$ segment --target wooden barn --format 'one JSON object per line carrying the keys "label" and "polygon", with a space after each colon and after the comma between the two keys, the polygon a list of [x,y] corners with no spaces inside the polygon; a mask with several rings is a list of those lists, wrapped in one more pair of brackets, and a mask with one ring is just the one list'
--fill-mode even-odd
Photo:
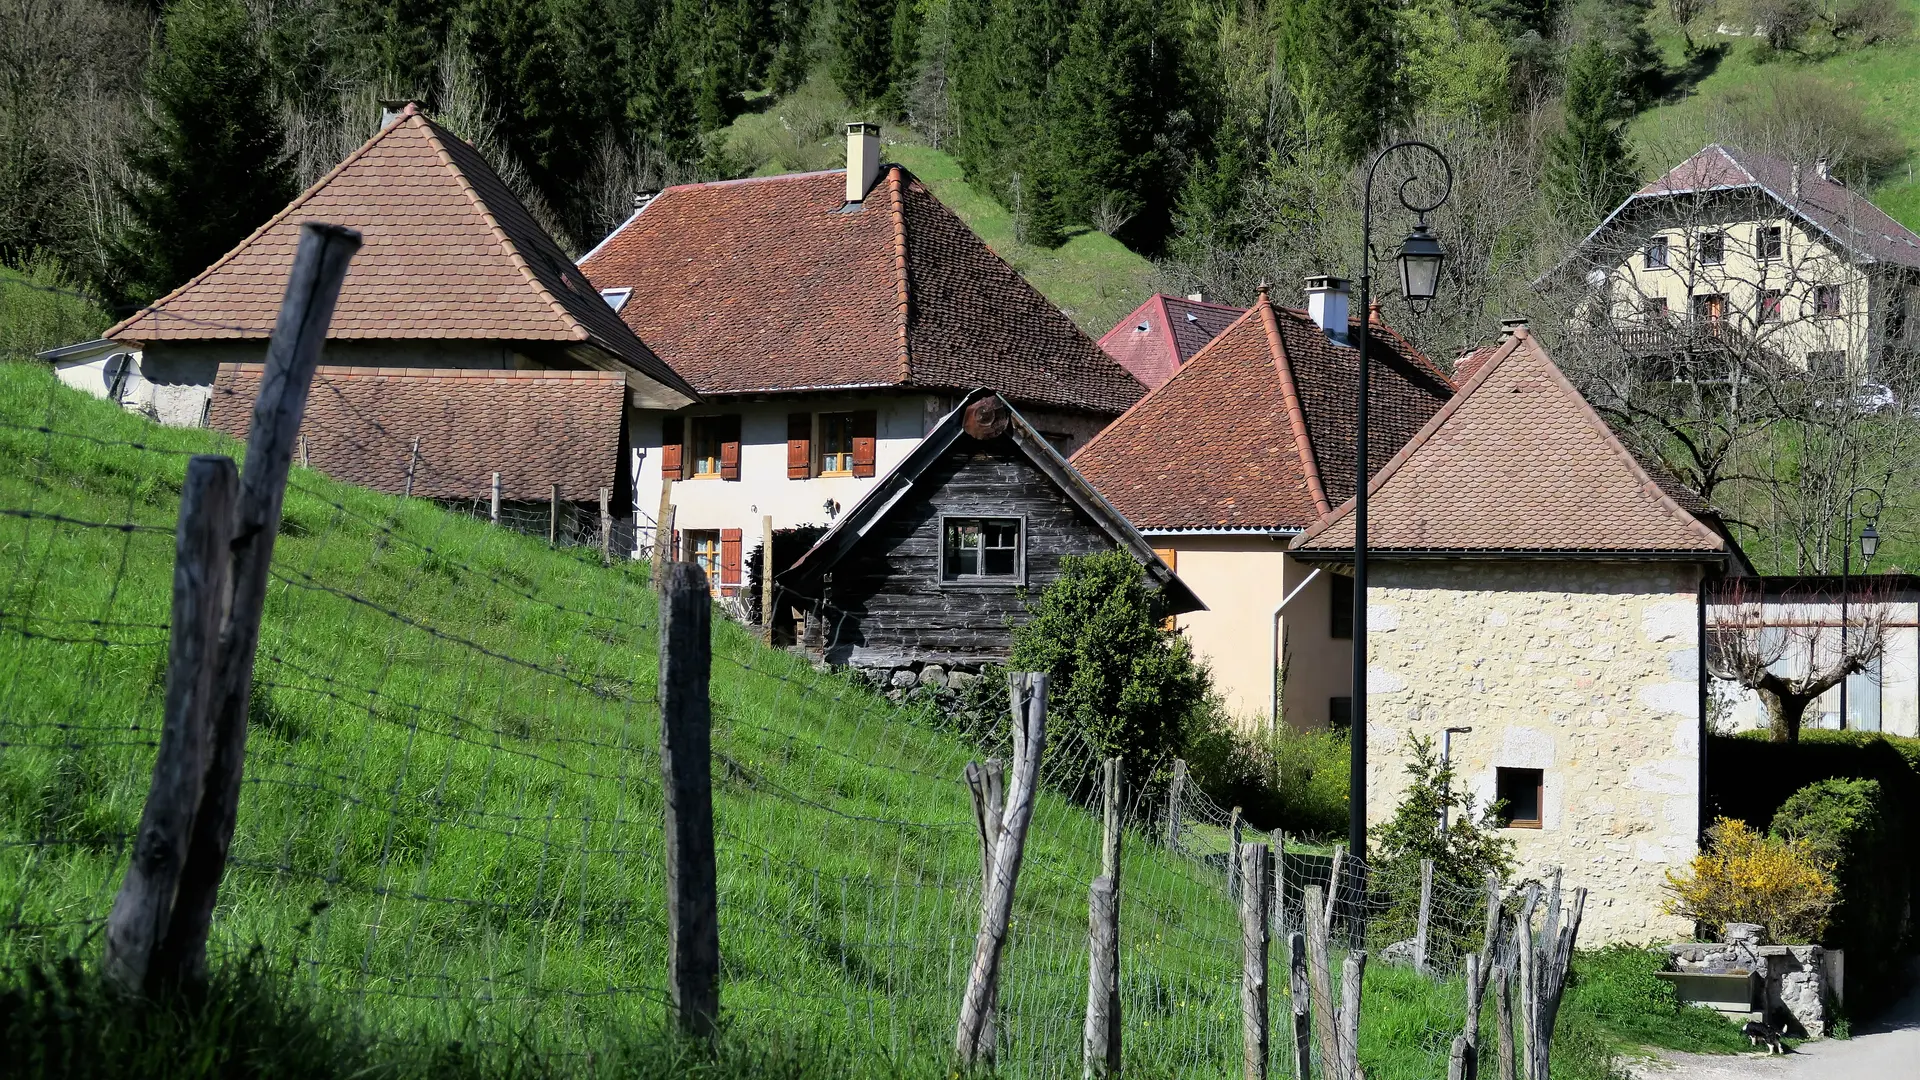
{"label": "wooden barn", "polygon": [[1148,586],[1165,594],[1172,614],[1204,607],[1136,530],[1000,394],[978,389],[938,422],[914,450],[837,521],[818,543],[776,579],[792,605],[804,609],[808,650],[833,664],[875,669],[912,672],[917,680],[937,682],[944,673],[1004,661],[1011,650],[1012,626],[1025,615],[1025,593],[1036,593],[1060,575],[1063,557],[1123,549],[1139,560]]}

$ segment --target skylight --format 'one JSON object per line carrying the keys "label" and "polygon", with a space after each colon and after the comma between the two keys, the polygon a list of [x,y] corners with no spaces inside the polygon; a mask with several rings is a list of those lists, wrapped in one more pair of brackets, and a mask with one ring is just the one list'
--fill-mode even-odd
{"label": "skylight", "polygon": [[629,288],[618,288],[604,289],[599,292],[601,296],[613,311],[618,312],[622,309],[630,296],[633,289]]}

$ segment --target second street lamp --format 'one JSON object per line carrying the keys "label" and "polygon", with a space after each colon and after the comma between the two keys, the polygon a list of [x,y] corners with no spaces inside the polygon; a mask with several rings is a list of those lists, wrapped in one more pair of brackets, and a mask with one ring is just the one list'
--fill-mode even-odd
{"label": "second street lamp", "polygon": [[[1425,215],[1444,203],[1451,193],[1451,165],[1436,147],[1419,140],[1404,140],[1387,146],[1376,155],[1368,167],[1363,197],[1358,353],[1357,406],[1355,448],[1356,459],[1355,532],[1352,635],[1353,653],[1350,705],[1350,804],[1348,878],[1344,889],[1350,936],[1357,941],[1364,937],[1363,904],[1366,877],[1367,787],[1367,489],[1370,473],[1368,431],[1371,301],[1371,260],[1372,192],[1376,171],[1384,159],[1403,150],[1423,150],[1439,164],[1442,176],[1437,196],[1429,202],[1412,195],[1418,172],[1400,182],[1398,194],[1401,204],[1419,218],[1397,255],[1403,294],[1415,311],[1423,311],[1435,295],[1446,251],[1427,229]],[[1341,891],[1341,882],[1329,885]]]}

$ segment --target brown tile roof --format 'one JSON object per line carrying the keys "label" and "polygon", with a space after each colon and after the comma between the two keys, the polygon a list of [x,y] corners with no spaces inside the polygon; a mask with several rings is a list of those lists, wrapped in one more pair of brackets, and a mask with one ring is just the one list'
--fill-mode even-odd
{"label": "brown tile roof", "polygon": [[884,166],[863,207],[849,211],[844,203],[844,172],[837,171],[669,187],[583,259],[580,266],[600,288],[633,288],[620,316],[705,396],[862,386],[908,386],[961,393],[985,385],[1019,402],[1118,414],[1144,394],[1144,388],[1000,258],[903,167]]}
{"label": "brown tile roof", "polygon": [[[1262,302],[1239,318],[1166,382],[1077,452],[1073,463],[1134,525],[1145,530],[1238,528],[1268,530],[1304,529],[1354,488],[1353,417],[1356,398],[1357,350],[1330,341],[1304,312]],[[1452,387],[1426,360],[1376,322],[1371,351],[1370,455],[1377,469],[1443,405]]]}
{"label": "brown tile roof", "polygon": [[1174,372],[1235,321],[1247,309],[1159,294],[1154,295],[1110,329],[1097,344],[1126,368],[1150,390],[1162,385]]}
{"label": "brown tile roof", "polygon": [[1821,178],[1811,163],[1801,167],[1800,195],[1793,195],[1794,164],[1788,160],[1716,144],[1707,146],[1634,194],[1595,231],[1596,235],[1628,207],[1640,201],[1711,192],[1748,189],[1759,190],[1855,255],[1920,269],[1920,238],[1886,214],[1864,195],[1832,180]]}
{"label": "brown tile roof", "polygon": [[[563,500],[596,501],[603,486],[618,493],[625,387],[620,373],[595,371],[398,369],[330,366],[318,368],[301,426],[310,465],[338,480],[392,493],[403,491],[415,436],[420,440],[412,494],[432,498],[488,498],[493,471],[502,473],[503,499],[547,501],[551,484],[559,483]],[[216,377],[208,425],[241,439],[246,438],[263,368],[257,364],[222,364]]]}
{"label": "brown tile roof", "polygon": [[[1721,535],[1677,502],[1615,435],[1526,329],[1519,329],[1482,365],[1474,376],[1369,483],[1369,550],[1384,552],[1586,552],[1720,554],[1730,550]],[[1294,541],[1293,549],[1304,552],[1349,553],[1354,545],[1351,499]]]}
{"label": "brown tile roof", "polygon": [[216,263],[186,284],[107,331],[107,337],[131,342],[266,338],[272,329],[303,222],[317,218],[361,231],[365,243],[350,266],[329,332],[330,339],[470,339],[552,343],[578,363],[636,373],[635,392],[684,404],[694,392],[632,333],[475,150],[409,106],[408,110]]}

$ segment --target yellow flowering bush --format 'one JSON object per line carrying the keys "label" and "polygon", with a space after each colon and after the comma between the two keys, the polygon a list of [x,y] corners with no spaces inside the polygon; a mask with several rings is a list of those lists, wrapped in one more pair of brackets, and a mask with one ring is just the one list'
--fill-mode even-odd
{"label": "yellow flowering bush", "polygon": [[1668,872],[1666,911],[1718,930],[1726,922],[1746,922],[1764,925],[1774,941],[1793,944],[1818,941],[1838,897],[1831,868],[1822,860],[1807,840],[1769,837],[1738,820],[1722,817],[1708,830],[1708,849],[1695,857],[1687,873]]}

